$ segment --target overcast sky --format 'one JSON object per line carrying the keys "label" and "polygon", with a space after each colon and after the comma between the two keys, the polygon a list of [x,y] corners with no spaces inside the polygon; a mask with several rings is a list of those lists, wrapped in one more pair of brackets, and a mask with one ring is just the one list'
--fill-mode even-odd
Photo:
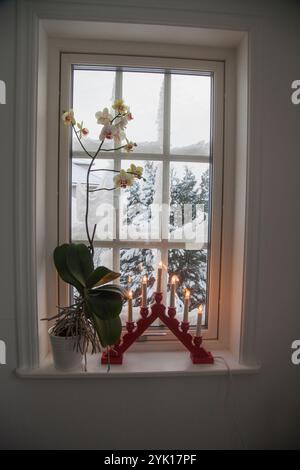
{"label": "overcast sky", "polygon": [[[171,82],[171,148],[195,144],[202,140],[208,142],[210,134],[210,90],[211,78],[206,76],[172,75]],[[163,74],[155,73],[124,72],[123,77],[123,99],[129,104],[135,120],[130,122],[127,129],[128,138],[137,142],[158,142],[162,137],[163,82]],[[96,124],[95,113],[107,106],[111,106],[114,94],[115,71],[74,70],[74,100],[73,105],[76,119],[84,121],[85,126],[89,128],[91,138],[98,138],[101,126]]]}

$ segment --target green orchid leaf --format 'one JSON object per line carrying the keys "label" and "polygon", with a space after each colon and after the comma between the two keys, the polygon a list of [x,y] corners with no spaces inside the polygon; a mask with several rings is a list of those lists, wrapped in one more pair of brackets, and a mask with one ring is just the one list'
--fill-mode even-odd
{"label": "green orchid leaf", "polygon": [[93,294],[94,293],[101,292],[112,292],[116,293],[120,295],[124,298],[126,297],[126,290],[122,287],[118,285],[110,284],[112,285],[106,285],[102,286],[92,289]]}
{"label": "green orchid leaf", "polygon": [[56,247],[53,254],[54,262],[56,268],[58,273],[62,280],[71,285],[75,287],[81,295],[83,292],[82,285],[73,275],[70,271],[67,264],[67,254],[70,244],[63,244],[63,245]]}
{"label": "green orchid leaf", "polygon": [[95,315],[102,320],[109,320],[117,317],[121,312],[123,304],[123,297],[120,292],[103,290],[89,290],[85,296],[86,302],[88,309],[91,314]]}
{"label": "green orchid leaf", "polygon": [[93,257],[90,251],[86,245],[82,244],[75,244],[76,247],[80,261],[81,267],[83,274],[84,278],[86,281],[90,277],[94,270],[94,266]]}
{"label": "green orchid leaf", "polygon": [[91,273],[86,282],[87,287],[91,287],[103,285],[116,279],[120,277],[120,273],[118,273],[114,272],[107,268],[103,266],[99,266]]}
{"label": "green orchid leaf", "polygon": [[92,256],[88,248],[83,244],[70,244],[67,250],[67,256],[66,258],[67,262],[67,266],[72,275],[73,275],[82,286],[86,287],[86,281],[93,271],[93,261]]}
{"label": "green orchid leaf", "polygon": [[122,328],[121,320],[119,316],[113,319],[109,320],[102,320],[93,314],[93,320],[95,329],[99,338],[102,347],[113,346],[119,340],[121,336]]}

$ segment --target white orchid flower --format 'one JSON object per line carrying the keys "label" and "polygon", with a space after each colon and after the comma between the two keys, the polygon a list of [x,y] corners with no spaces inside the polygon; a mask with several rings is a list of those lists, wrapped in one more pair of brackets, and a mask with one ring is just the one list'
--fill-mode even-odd
{"label": "white orchid flower", "polygon": [[117,118],[116,123],[115,125],[119,127],[123,130],[127,127],[128,121],[127,115],[123,115],[125,116],[121,116],[118,120]]}
{"label": "white orchid flower", "polygon": [[89,131],[87,128],[83,127],[83,121],[80,122],[82,123],[77,123],[77,127],[79,130],[78,132],[80,140],[82,137],[86,137],[88,135]]}
{"label": "white orchid flower", "polygon": [[112,106],[112,107],[117,113],[122,114],[126,114],[128,107],[125,105],[124,100],[120,99],[116,99],[118,100],[115,100],[113,105]]}
{"label": "white orchid flower", "polygon": [[116,187],[125,188],[132,185],[134,181],[134,175],[130,174],[129,174],[124,170],[120,170],[120,173],[114,177],[114,182]]}
{"label": "white orchid flower", "polygon": [[138,146],[137,145],[136,143],[129,141],[127,141],[127,143],[124,147],[125,151],[128,152],[128,153],[133,151],[134,147]]}
{"label": "white orchid flower", "polygon": [[110,124],[110,123],[113,118],[111,114],[110,115],[109,110],[107,107],[100,111],[96,112],[95,116],[97,120],[97,123],[100,124],[105,125]]}
{"label": "white orchid flower", "polygon": [[66,126],[75,125],[76,123],[75,116],[74,118],[74,113],[72,109],[69,109],[69,110],[63,113],[62,115],[62,119],[64,123]]}

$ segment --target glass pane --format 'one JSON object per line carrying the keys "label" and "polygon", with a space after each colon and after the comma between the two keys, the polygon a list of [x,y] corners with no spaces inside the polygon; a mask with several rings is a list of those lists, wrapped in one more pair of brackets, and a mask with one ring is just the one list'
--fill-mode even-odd
{"label": "glass pane", "polygon": [[94,264],[95,268],[99,266],[104,266],[108,268],[109,269],[113,270],[113,250],[110,248],[102,248],[96,247],[94,253]]}
{"label": "glass pane", "polygon": [[[160,239],[160,223],[161,225],[160,211],[162,199],[162,163],[154,161],[134,161],[135,165],[143,167],[143,176],[145,180],[135,180],[132,186],[127,188],[121,192],[120,205],[120,240],[156,240]],[[127,169],[130,164],[126,161],[122,161],[122,168]]]}
{"label": "glass pane", "polygon": [[[168,251],[168,271],[170,279],[175,274],[178,278],[178,287],[176,293],[176,305],[177,311],[176,318],[182,322],[183,315],[184,289],[190,289],[190,306],[189,321],[191,325],[196,325],[197,321],[197,311],[198,307],[201,303],[205,304],[207,297],[207,250],[196,250],[172,249]],[[205,323],[206,312],[205,311],[205,305],[203,305],[203,323]]]}
{"label": "glass pane", "polygon": [[205,163],[198,163],[170,162],[170,207],[169,236],[170,240],[174,240],[200,244],[208,243],[208,225],[210,198],[210,165]]}
{"label": "glass pane", "polygon": [[[113,179],[114,173],[110,171],[93,171],[90,176],[90,188],[89,201],[89,230],[91,235],[93,231],[94,225],[97,224],[97,228],[95,234],[95,240],[112,240],[114,231],[113,191],[97,190],[103,188],[109,188],[113,187]],[[86,176],[88,167],[90,163],[90,159],[80,158],[72,158],[72,207],[71,211],[72,229],[71,236],[72,240],[87,240],[85,225],[86,197]],[[104,160],[96,160],[93,166],[92,170],[109,170],[113,169],[113,160]]]}
{"label": "glass pane", "polygon": [[205,156],[209,155],[210,139],[210,112],[211,90],[211,77],[207,76],[185,75],[172,74],[171,79],[171,127],[170,146],[172,154],[191,155],[200,155]]}
{"label": "glass pane", "polygon": [[123,97],[125,101],[129,105],[135,119],[130,122],[130,128],[128,125],[128,138],[136,142],[138,146],[135,151],[145,153],[162,153],[163,139],[164,80],[164,75],[158,73],[123,72]]}
{"label": "glass pane", "polygon": [[[98,125],[94,114],[106,107],[110,108],[115,98],[115,78],[116,74],[114,71],[98,70],[74,70],[73,79],[73,107],[76,120],[79,122],[83,121],[84,127],[88,127],[89,133],[88,137],[84,139],[84,144],[89,151],[95,151],[99,145],[99,135],[103,125]],[[73,151],[81,151],[80,145],[73,134]]]}
{"label": "glass pane", "polygon": [[158,264],[160,260],[160,253],[157,249],[141,248],[128,248],[120,250],[120,268],[121,274],[120,283],[127,289],[133,291],[133,306],[137,307],[141,305],[141,284],[143,276],[147,276],[148,280],[148,289],[147,293],[148,303],[150,304],[155,289],[156,275]]}

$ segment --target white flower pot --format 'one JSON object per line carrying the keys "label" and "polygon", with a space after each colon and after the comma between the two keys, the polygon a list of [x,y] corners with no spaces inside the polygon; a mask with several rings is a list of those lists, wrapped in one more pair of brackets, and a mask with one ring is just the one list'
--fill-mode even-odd
{"label": "white flower pot", "polygon": [[78,351],[74,347],[76,340],[71,337],[66,337],[56,336],[52,334],[53,328],[50,328],[48,332],[50,337],[50,340],[52,348],[55,369],[67,371],[68,370],[82,370],[82,364],[83,356],[80,351]]}

